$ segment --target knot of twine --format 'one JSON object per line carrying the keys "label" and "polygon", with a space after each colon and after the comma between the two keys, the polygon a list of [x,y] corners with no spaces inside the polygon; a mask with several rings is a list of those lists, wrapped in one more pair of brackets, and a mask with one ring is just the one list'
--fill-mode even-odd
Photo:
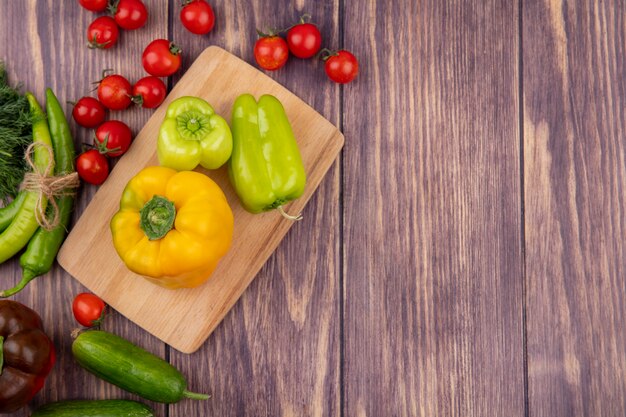
{"label": "knot of twine", "polygon": [[[28,165],[32,168],[32,172],[26,173],[19,190],[33,191],[38,192],[38,198],[35,210],[36,219],[39,225],[46,230],[50,231],[58,226],[60,222],[60,215],[56,197],[68,196],[74,194],[73,190],[80,185],[80,181],[76,172],[55,176],[51,176],[54,168],[54,155],[52,147],[44,143],[34,142],[25,150],[25,159]],[[49,162],[47,166],[39,170],[33,160],[33,154],[36,147],[42,147],[49,153]],[[46,199],[49,203],[51,208],[52,214],[50,220],[46,214]]]}

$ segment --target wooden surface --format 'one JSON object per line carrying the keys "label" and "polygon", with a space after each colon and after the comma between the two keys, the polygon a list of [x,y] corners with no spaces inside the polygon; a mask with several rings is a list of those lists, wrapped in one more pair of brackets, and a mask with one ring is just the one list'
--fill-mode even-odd
{"label": "wooden surface", "polygon": [[529,4],[524,10],[523,21],[532,23],[524,26],[524,177],[525,211],[529,404],[533,416],[620,416],[626,413],[626,307],[624,303],[626,270],[626,164],[626,61],[626,17],[622,1],[606,1],[573,7],[569,2]]}
{"label": "wooden surface", "polygon": [[[72,2],[32,1],[0,3],[0,56],[8,60],[11,74],[40,98],[48,85],[64,100],[85,94],[104,68],[114,67],[136,81],[142,74],[139,53],[152,38],[170,36],[185,48],[184,70],[209,45],[215,44],[251,63],[255,27],[291,25],[304,11],[314,14],[329,47],[344,47],[355,52],[361,63],[359,79],[343,88],[326,81],[321,62],[291,60],[285,68],[270,75],[343,130],[346,142],[343,152],[304,210],[305,220],[291,230],[235,306],[201,348],[191,356],[176,351],[114,312],[105,326],[164,357],[188,376],[191,389],[213,392],[213,400],[156,407],[159,416],[622,416],[626,414],[624,241],[626,220],[625,95],[626,18],[623,2],[526,1],[363,1],[339,0],[312,2],[233,1],[216,3],[217,26],[208,37],[188,35],[178,21],[178,2],[149,2],[150,21],[143,30],[122,33],[122,44],[110,51],[90,51],[84,46],[83,33],[93,16]],[[60,353],[59,363],[33,405],[64,398],[132,398],[83,371],[71,360],[69,331],[75,326],[69,306],[74,295],[84,288],[58,267],[16,298],[40,311]],[[118,115],[139,131],[152,112],[136,109]],[[4,284],[16,282],[20,271],[15,260],[0,266]],[[75,221],[95,194],[96,187],[81,188]],[[89,138],[89,131],[73,126],[77,145]]]}
{"label": "wooden surface", "polygon": [[[244,210],[229,180],[226,167],[214,171],[201,170],[218,184],[223,191],[233,214],[235,224],[231,246],[206,283],[196,288],[173,290],[158,286],[129,270],[118,256],[113,245],[109,221],[119,209],[119,200],[128,182],[144,167],[158,165],[157,142],[160,127],[170,103],[180,97],[187,96],[201,97],[211,104],[216,112],[229,120],[233,105],[238,96],[248,93],[258,98],[265,94],[276,96],[284,106],[299,148],[307,178],[304,195],[284,207],[287,212],[300,213],[336,159],[344,143],[344,137],[338,129],[316,111],[272,79],[240,59],[220,48],[212,46],[202,52],[133,141],[133,146],[121,159],[94,197],[67,238],[58,255],[58,262],[61,267],[118,312],[172,347],[184,353],[193,353],[198,349],[239,298],[277,247],[289,229],[298,223],[283,218],[278,211],[259,214],[252,214]],[[186,326],[179,325],[186,320]]]}
{"label": "wooden surface", "polygon": [[[344,155],[344,300],[345,416],[421,415],[426,416],[520,416],[524,415],[523,318],[520,169],[519,164],[517,3],[510,2],[460,2],[456,8],[435,0],[421,3],[409,2],[404,14],[393,13],[400,6],[384,1],[366,8],[346,2],[346,10],[352,10],[354,21],[370,21],[373,25],[362,32],[346,31],[344,45],[369,62],[363,77],[344,97],[344,132],[347,140]],[[369,107],[382,110],[371,114],[371,123],[363,123],[365,100],[371,101]]]}

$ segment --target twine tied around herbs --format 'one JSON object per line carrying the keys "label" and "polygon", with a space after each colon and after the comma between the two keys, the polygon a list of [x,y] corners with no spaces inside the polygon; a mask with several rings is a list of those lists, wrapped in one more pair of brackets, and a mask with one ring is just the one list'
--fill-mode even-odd
{"label": "twine tied around herbs", "polygon": [[[46,230],[50,231],[58,226],[60,222],[60,215],[56,197],[68,196],[74,194],[74,189],[78,187],[80,183],[77,172],[55,176],[51,176],[54,168],[54,155],[52,147],[46,144],[38,142],[34,142],[25,150],[25,159],[28,165],[32,168],[32,172],[26,173],[19,190],[33,191],[38,193],[38,198],[35,210],[36,219],[39,225]],[[41,170],[37,168],[32,155],[37,147],[42,147],[49,153],[49,164]],[[46,215],[46,200],[48,201],[52,210],[51,220]]]}

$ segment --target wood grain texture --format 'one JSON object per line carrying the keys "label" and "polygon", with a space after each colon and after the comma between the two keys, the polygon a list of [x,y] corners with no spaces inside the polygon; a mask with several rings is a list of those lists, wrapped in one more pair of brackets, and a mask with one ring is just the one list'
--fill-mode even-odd
{"label": "wood grain texture", "polygon": [[[133,82],[145,75],[138,53],[153,37],[167,37],[167,4],[152,1],[151,15],[145,28],[139,31],[122,33],[117,48],[105,51],[87,49],[85,40],[87,28],[96,15],[83,9],[74,1],[29,1],[20,2],[0,2],[0,40],[3,45],[0,51],[0,58],[6,61],[11,79],[22,82],[25,90],[32,91],[43,105],[46,87],[52,88],[61,103],[88,95],[93,88],[92,82],[100,79],[102,70],[112,68],[125,75]],[[45,386],[32,403],[32,408],[40,404],[61,399],[136,398],[98,379],[78,366],[72,357],[70,331],[78,326],[72,315],[71,306],[74,295],[87,290],[55,264],[51,272],[31,283],[27,289],[14,298],[33,308],[41,314],[46,329],[52,338],[58,351],[57,362]],[[163,358],[166,349],[164,344],[113,311],[105,324],[105,328],[127,338]],[[109,113],[107,118],[125,121],[136,134],[153,112],[137,108],[122,112]],[[21,274],[16,258],[0,266],[1,286],[12,287]],[[86,185],[80,188],[72,221],[78,218],[97,190],[95,186]],[[77,150],[84,143],[91,143],[93,132],[70,122]],[[166,406],[151,404],[159,415],[166,415]],[[29,409],[24,409],[11,415],[18,417],[30,415]],[[72,108],[68,104],[65,108],[68,118]]]}
{"label": "wood grain texture", "polygon": [[518,104],[518,2],[457,2],[435,1],[407,2],[345,1],[345,47],[355,53],[363,63],[359,81],[344,88],[344,132],[347,139],[344,151],[344,199],[345,385],[344,412],[345,416],[524,416],[523,322]]}
{"label": "wood grain texture", "polygon": [[[340,320],[339,307],[341,293],[339,283],[340,259],[340,179],[339,164],[335,163],[305,208],[303,221],[293,227],[237,303],[200,349],[191,356],[171,351],[171,362],[191,377],[194,384],[212,392],[213,400],[199,404],[187,402],[170,407],[170,416],[210,415],[233,416],[339,416],[341,389],[339,383]],[[256,37],[255,28],[291,26],[305,12],[311,13],[324,38],[324,44],[336,45],[339,38],[339,1],[285,2],[283,6],[268,0],[252,2],[238,0],[229,2],[212,2],[217,17],[215,29],[204,38],[190,34],[175,20],[172,26],[172,38],[194,57],[208,45],[215,43],[254,65],[253,48]],[[266,73],[312,106],[335,125],[340,123],[340,88],[327,81],[321,62],[291,58],[282,70]],[[173,2],[174,16],[179,5]]]}
{"label": "wood grain texture", "polygon": [[534,417],[551,416],[622,416],[626,414],[626,307],[624,303],[626,268],[626,193],[625,131],[626,87],[626,24],[623,1],[583,2],[540,1],[523,3],[524,156],[528,340],[529,414]]}
{"label": "wood grain texture", "polygon": [[[170,37],[184,48],[184,71],[205,47],[216,44],[252,63],[254,28],[289,26],[304,12],[312,12],[328,46],[352,49],[362,64],[358,80],[342,88],[326,81],[322,63],[292,59],[283,70],[269,74],[338,126],[343,124],[346,142],[341,162],[335,164],[307,205],[303,222],[293,227],[245,293],[199,351],[189,356],[173,350],[114,312],[105,327],[170,360],[187,375],[191,388],[213,392],[213,400],[156,407],[158,416],[523,416],[623,416],[625,412],[624,268],[625,178],[626,18],[622,1],[573,2],[549,0],[510,2],[327,0],[316,2],[212,1],[217,17],[215,30],[207,36],[190,35],[179,22],[179,1],[149,1],[149,26],[134,32],[123,32],[120,46],[108,51],[89,51],[84,44],[84,31],[95,16],[79,7],[75,0],[28,0],[16,2],[0,1],[0,57],[8,61],[11,77],[43,99],[44,87],[51,86],[62,101],[86,95],[102,69],[112,67],[136,80],[144,75],[139,53],[151,39]],[[83,287],[57,266],[16,298],[40,311],[59,351],[59,360],[46,386],[31,405],[69,398],[132,398],[81,370],[71,358],[69,332],[75,325],[68,305]],[[110,115],[130,123],[136,133],[153,112],[138,109]],[[0,266],[2,286],[12,285],[20,274],[16,259]],[[73,221],[79,217],[98,189],[87,185],[81,188]],[[72,124],[76,145],[89,140],[91,132]],[[524,329],[527,334],[527,394],[524,389]],[[27,408],[10,416],[27,417]]]}

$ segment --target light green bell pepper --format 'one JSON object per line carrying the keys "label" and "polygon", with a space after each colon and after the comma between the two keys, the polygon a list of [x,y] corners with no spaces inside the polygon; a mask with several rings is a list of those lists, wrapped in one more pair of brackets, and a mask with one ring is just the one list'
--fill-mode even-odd
{"label": "light green bell pepper", "polygon": [[216,169],[223,165],[230,157],[232,150],[232,135],[228,124],[221,116],[217,115],[212,107],[204,100],[198,97],[184,96],[175,100],[169,105],[163,122],[160,128],[157,144],[157,154],[160,165],[180,171],[192,170],[199,165],[207,169]]}
{"label": "light green bell pepper", "polygon": [[239,197],[244,208],[250,212],[255,213],[276,209],[285,217],[292,220],[299,220],[301,216],[293,216],[286,214],[281,206],[303,195],[306,183],[306,176],[300,152],[282,103],[276,97],[269,95],[262,95],[258,101],[249,93],[237,97],[232,110],[233,148],[232,156],[229,162],[229,174],[231,182]]}

